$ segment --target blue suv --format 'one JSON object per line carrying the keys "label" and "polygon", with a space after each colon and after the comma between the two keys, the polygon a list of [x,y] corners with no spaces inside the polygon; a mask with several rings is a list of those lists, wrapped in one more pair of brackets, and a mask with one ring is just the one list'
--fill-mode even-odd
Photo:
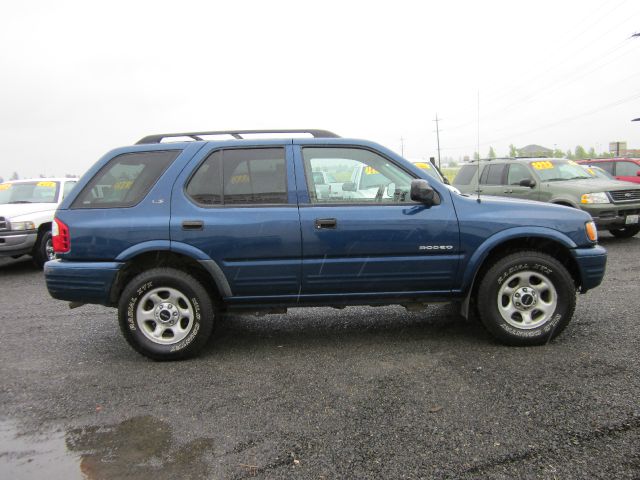
{"label": "blue suv", "polygon": [[[44,265],[49,294],[74,306],[89,303],[117,307],[120,327],[127,342],[140,353],[155,360],[180,359],[196,355],[210,338],[216,318],[227,310],[281,312],[289,307],[402,304],[408,308],[432,302],[458,302],[465,317],[475,312],[494,337],[510,345],[546,344],[566,327],[575,311],[576,295],[599,285],[605,272],[606,251],[598,245],[596,229],[588,213],[562,206],[498,198],[462,196],[390,150],[369,141],[342,138],[323,130],[277,130],[174,133],[145,137],[135,145],[110,151],[87,172],[58,209],[53,226],[53,244],[58,258]],[[328,175],[333,179],[331,196],[313,182]],[[351,179],[357,170],[362,178],[357,184]],[[287,138],[266,138],[268,134]]]}

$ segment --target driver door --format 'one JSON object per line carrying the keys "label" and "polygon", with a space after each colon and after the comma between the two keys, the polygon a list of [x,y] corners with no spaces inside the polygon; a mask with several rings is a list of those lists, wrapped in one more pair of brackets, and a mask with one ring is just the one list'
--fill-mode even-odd
{"label": "driver door", "polygon": [[[302,294],[340,294],[425,291],[434,292],[449,292],[458,267],[459,245],[458,225],[450,194],[446,188],[439,187],[440,204],[429,207],[412,201],[409,194],[411,181],[414,176],[392,160],[372,150],[356,147],[303,145],[297,152],[296,170],[297,184],[307,186],[309,196],[300,196],[300,212],[303,253],[302,278]],[[331,175],[346,188],[341,195],[323,198],[318,195],[313,172],[324,171]]]}

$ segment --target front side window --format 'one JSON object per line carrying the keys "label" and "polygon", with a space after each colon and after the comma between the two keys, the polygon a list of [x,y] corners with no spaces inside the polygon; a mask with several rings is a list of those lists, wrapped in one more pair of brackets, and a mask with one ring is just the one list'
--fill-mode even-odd
{"label": "front side window", "polygon": [[410,187],[413,177],[408,173],[384,157],[369,150],[354,148],[324,147],[304,147],[303,152],[306,178],[310,196],[311,203],[395,203],[410,202]]}
{"label": "front side window", "polygon": [[59,186],[59,182],[53,181],[34,181],[30,182],[8,183],[0,184],[0,204],[17,204],[40,203],[56,203]]}
{"label": "front side window", "polygon": [[614,166],[614,162],[599,162],[595,163],[594,161],[594,165],[596,165],[609,173],[613,174]]}
{"label": "front side window", "polygon": [[110,160],[93,178],[84,188],[73,202],[71,208],[115,208],[130,207],[139,203],[147,194],[158,179],[175,158],[182,152],[178,150],[156,151],[129,153],[120,155]]}
{"label": "front side window", "polygon": [[507,184],[510,185],[519,185],[522,180],[532,180],[532,176],[529,171],[526,167],[520,164],[511,164],[508,171]]}
{"label": "front side window", "polygon": [[254,148],[252,149],[234,149],[218,150],[212,153],[200,166],[187,185],[186,192],[196,203],[205,206],[271,204],[288,204],[287,192],[285,152],[283,148]]}
{"label": "front side window", "polygon": [[73,189],[77,182],[75,181],[66,181],[63,188],[63,198],[65,198],[69,192]]}

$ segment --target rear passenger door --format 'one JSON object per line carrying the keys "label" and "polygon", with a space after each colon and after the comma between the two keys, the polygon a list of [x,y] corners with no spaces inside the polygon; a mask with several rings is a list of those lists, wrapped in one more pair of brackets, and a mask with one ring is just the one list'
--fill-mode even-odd
{"label": "rear passenger door", "polygon": [[480,192],[484,195],[490,195],[503,196],[508,193],[504,185],[505,179],[506,165],[503,163],[499,163],[489,162],[483,169],[480,179]]}
{"label": "rear passenger door", "polygon": [[272,143],[253,147],[220,146],[207,149],[191,162],[175,183],[172,196],[171,233],[172,250],[191,250],[193,255],[205,253],[204,260],[216,262],[214,268],[220,268],[229,284],[232,296],[277,296],[298,294],[300,285],[301,243],[295,181],[291,159],[291,145]]}

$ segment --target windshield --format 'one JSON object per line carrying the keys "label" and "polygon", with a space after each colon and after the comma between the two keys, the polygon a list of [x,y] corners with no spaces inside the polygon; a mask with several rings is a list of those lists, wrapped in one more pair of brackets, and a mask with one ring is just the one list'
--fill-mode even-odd
{"label": "windshield", "polygon": [[0,184],[0,204],[37,203],[56,203],[59,185],[59,182],[51,181],[35,181],[33,182],[9,183]]}
{"label": "windshield", "polygon": [[538,175],[542,181],[559,181],[568,180],[589,179],[594,177],[584,170],[581,166],[574,162],[563,160],[544,160],[540,161],[535,161],[530,163],[531,166]]}

